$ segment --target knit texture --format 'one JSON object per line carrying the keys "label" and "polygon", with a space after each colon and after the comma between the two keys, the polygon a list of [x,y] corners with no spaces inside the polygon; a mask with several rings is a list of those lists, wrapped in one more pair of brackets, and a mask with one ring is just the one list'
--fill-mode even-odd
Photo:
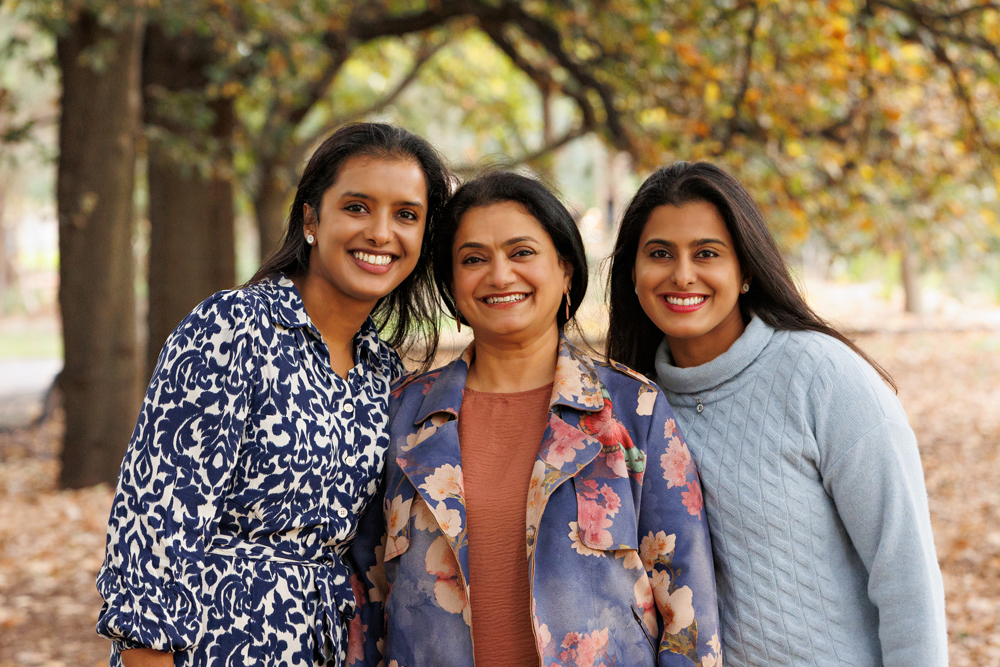
{"label": "knit texture", "polygon": [[813,332],[776,331],[755,317],[728,351],[704,365],[688,368],[674,367],[665,339],[656,352],[656,379],[666,393],[699,468],[715,556],[725,661],[729,667],[762,666],[938,667],[947,663],[943,586],[932,537],[925,486],[916,441],[900,402],[869,365],[839,340]]}

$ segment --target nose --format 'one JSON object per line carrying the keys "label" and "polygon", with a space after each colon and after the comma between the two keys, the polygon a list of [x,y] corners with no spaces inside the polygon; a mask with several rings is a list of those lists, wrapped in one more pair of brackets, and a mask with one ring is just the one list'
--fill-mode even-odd
{"label": "nose", "polygon": [[391,214],[387,211],[378,211],[373,214],[370,219],[369,224],[365,230],[365,238],[370,241],[377,247],[387,244],[391,239]]}
{"label": "nose", "polygon": [[696,280],[696,274],[693,263],[687,258],[681,257],[674,263],[674,271],[672,276],[672,280],[678,287],[682,287],[693,284]]}
{"label": "nose", "polygon": [[501,288],[511,284],[516,279],[511,264],[506,257],[502,256],[491,264],[488,276],[488,281],[491,286]]}

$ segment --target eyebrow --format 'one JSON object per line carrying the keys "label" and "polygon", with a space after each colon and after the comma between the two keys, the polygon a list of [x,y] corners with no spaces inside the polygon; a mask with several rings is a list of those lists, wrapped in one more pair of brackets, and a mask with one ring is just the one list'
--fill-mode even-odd
{"label": "eyebrow", "polygon": [[[522,236],[510,239],[501,243],[501,247],[507,247],[528,241],[535,242],[537,243],[537,240],[530,236]],[[471,241],[462,244],[457,250],[461,250],[466,248],[479,249],[484,249],[487,245],[480,243]]]}
{"label": "eyebrow", "polygon": [[[352,191],[349,191],[342,193],[341,198],[353,198],[362,199],[368,201],[374,201],[373,197],[365,193]],[[419,208],[423,208],[424,204],[416,201],[402,200],[394,203],[394,205],[403,206],[407,206]]]}
{"label": "eyebrow", "polygon": [[[703,245],[716,244],[724,247],[728,247],[726,243],[720,239],[714,238],[704,238],[696,240],[689,245],[694,246],[699,246]],[[644,248],[650,245],[662,245],[670,248],[677,247],[676,243],[662,239],[653,238],[649,240],[644,244]]]}

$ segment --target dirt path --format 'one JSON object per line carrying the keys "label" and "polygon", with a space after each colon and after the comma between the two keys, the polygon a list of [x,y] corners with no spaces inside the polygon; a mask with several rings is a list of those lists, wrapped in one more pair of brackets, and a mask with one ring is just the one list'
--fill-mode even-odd
{"label": "dirt path", "polygon": [[[900,386],[899,394],[919,439],[931,503],[932,521],[945,580],[953,667],[1000,665],[1000,332],[866,335],[857,341],[885,365]],[[101,603],[93,584],[102,556],[112,491],[105,487],[69,492],[54,491],[60,424],[52,422],[39,430],[0,434],[0,667],[15,665],[57,667],[107,664],[108,644],[94,634],[94,622]]]}

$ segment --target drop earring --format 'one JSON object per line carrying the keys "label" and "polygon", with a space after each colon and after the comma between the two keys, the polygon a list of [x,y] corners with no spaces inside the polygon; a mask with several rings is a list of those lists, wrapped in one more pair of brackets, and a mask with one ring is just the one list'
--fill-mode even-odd
{"label": "drop earring", "polygon": [[570,318],[570,309],[571,305],[570,294],[568,290],[564,292],[566,300],[565,312],[567,322]]}
{"label": "drop earring", "polygon": [[312,234],[308,234],[306,238],[308,244],[311,245],[315,242],[315,238]]}
{"label": "drop earring", "polygon": [[457,330],[460,334],[462,325],[461,316],[461,312],[456,309],[456,314]]}
{"label": "drop earring", "polygon": [[743,293],[747,293],[749,291],[750,287],[749,283],[745,282],[742,286],[742,291]]}

